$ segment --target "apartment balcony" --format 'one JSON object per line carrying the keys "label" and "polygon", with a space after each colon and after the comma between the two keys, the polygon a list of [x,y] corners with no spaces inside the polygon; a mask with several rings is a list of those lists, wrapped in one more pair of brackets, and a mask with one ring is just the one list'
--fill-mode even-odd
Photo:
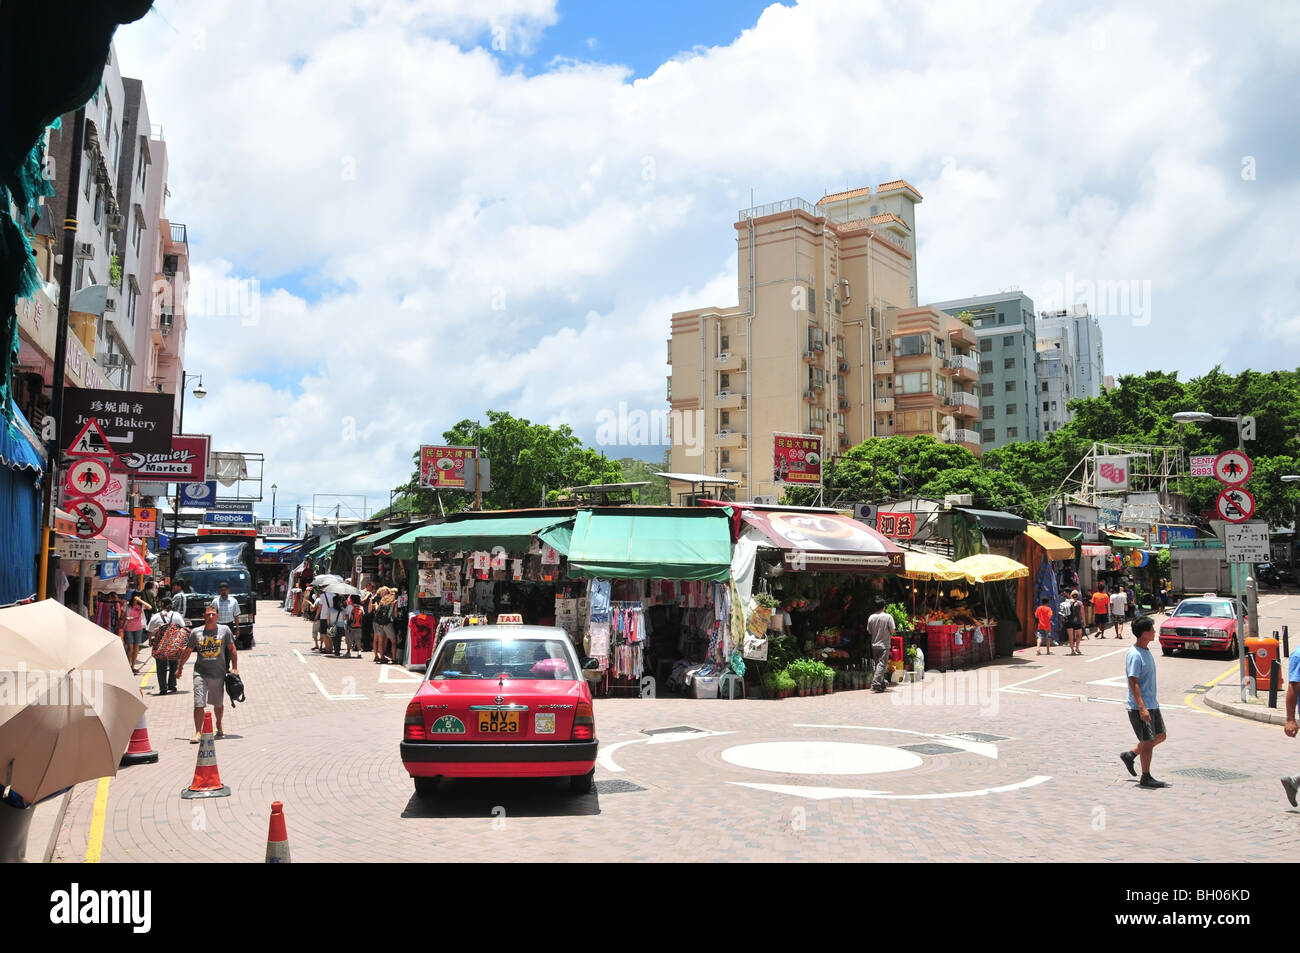
{"label": "apartment balcony", "polygon": [[949,335],[950,341],[957,342],[961,342],[972,348],[978,347],[978,340],[977,336],[972,328],[963,323],[958,327],[950,330]]}
{"label": "apartment balcony", "polygon": [[896,432],[895,426],[883,424],[878,422],[875,428],[874,435],[878,437],[885,437],[894,436]]}
{"label": "apartment balcony", "polygon": [[716,407],[723,409],[740,409],[746,407],[746,395],[740,392],[734,391],[721,391],[714,402]]}
{"label": "apartment balcony", "polygon": [[845,396],[841,395],[837,399],[837,403],[838,409],[843,411],[851,409],[851,400]]}
{"label": "apartment balcony", "polygon": [[809,424],[809,433],[818,434],[825,434],[825,424]]}
{"label": "apartment balcony", "polygon": [[816,391],[810,388],[803,391],[803,401],[810,403],[818,402],[820,399],[820,394]]}
{"label": "apartment balcony", "polygon": [[715,359],[715,369],[721,371],[739,371],[745,369],[745,361],[743,355],[738,352],[728,352],[718,355]]}
{"label": "apartment balcony", "polygon": [[888,355],[885,357],[874,360],[872,366],[875,374],[892,374],[894,370],[894,363],[892,355]]}
{"label": "apartment balcony", "polygon": [[740,431],[725,429],[719,431],[716,435],[714,443],[714,447],[725,449],[743,449],[746,445],[745,434]]}
{"label": "apartment balcony", "polygon": [[887,397],[877,397],[873,402],[873,408],[876,413],[892,413],[895,409],[895,399],[892,395]]}
{"label": "apartment balcony", "polygon": [[820,364],[822,361],[822,353],[812,349],[807,349],[802,354],[802,358],[804,362],[811,364]]}
{"label": "apartment balcony", "polygon": [[850,363],[842,356],[837,359],[837,369],[839,373],[844,374],[848,373],[850,370]]}
{"label": "apartment balcony", "polygon": [[824,382],[814,382],[809,385],[811,389],[820,392],[824,391],[825,387]]}
{"label": "apartment balcony", "polygon": [[840,433],[838,439],[838,445],[841,450],[847,449],[851,446],[851,442],[849,438],[846,434]]}
{"label": "apartment balcony", "polygon": [[972,355],[956,355],[951,357],[946,361],[945,366],[959,379],[973,381],[979,380],[979,360]]}
{"label": "apartment balcony", "polygon": [[947,406],[951,408],[954,415],[975,417],[980,413],[980,401],[975,395],[963,392],[957,392],[949,395],[946,400]]}
{"label": "apartment balcony", "polygon": [[944,442],[971,445],[978,447],[980,443],[980,434],[974,430],[964,429],[956,429],[943,436]]}

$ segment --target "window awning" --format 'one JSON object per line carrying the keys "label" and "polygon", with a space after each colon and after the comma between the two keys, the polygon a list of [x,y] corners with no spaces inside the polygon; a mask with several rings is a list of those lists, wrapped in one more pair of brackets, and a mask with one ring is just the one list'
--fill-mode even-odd
{"label": "window awning", "polygon": [[580,511],[574,521],[568,554],[570,575],[575,577],[677,579],[723,581],[729,578],[732,548],[729,526],[730,509],[725,508],[703,508],[691,513],[604,512]]}
{"label": "window awning", "polygon": [[791,511],[746,510],[742,515],[742,520],[762,533],[772,545],[783,550],[785,564],[793,569],[872,570],[883,572],[904,572],[904,551],[895,543],[861,522],[840,514]]}
{"label": "window awning", "polygon": [[354,554],[363,555],[376,554],[387,555],[391,552],[389,545],[393,540],[413,531],[416,527],[408,525],[396,528],[390,528],[371,533],[360,538],[353,545]]}
{"label": "window awning", "polygon": [[1075,555],[1075,550],[1072,544],[1042,527],[1029,524],[1023,533],[1037,544],[1042,547],[1050,561],[1073,559]]}
{"label": "window awning", "polygon": [[1082,543],[1084,532],[1081,528],[1047,523],[1046,526],[1047,530],[1069,543],[1077,545]]}
{"label": "window awning", "polygon": [[1117,530],[1103,530],[1102,531],[1109,541],[1110,545],[1116,549],[1139,549],[1146,545],[1146,541],[1141,536]]}
{"label": "window awning", "polygon": [[565,522],[573,522],[572,512],[554,512],[486,517],[481,516],[419,527],[395,538],[388,544],[394,559],[414,559],[418,550],[440,552],[475,549],[489,549],[499,546],[510,552],[524,552],[530,547],[532,537]]}
{"label": "window awning", "polygon": [[1028,521],[1022,517],[1002,511],[992,511],[962,507],[954,507],[953,509],[974,518],[980,531],[985,534],[1004,535],[1017,535],[1025,531]]}

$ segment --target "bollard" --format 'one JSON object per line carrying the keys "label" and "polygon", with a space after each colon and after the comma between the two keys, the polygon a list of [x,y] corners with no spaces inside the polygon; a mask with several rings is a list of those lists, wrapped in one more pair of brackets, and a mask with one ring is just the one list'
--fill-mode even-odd
{"label": "bollard", "polygon": [[1270,666],[1270,683],[1268,701],[1268,707],[1271,709],[1277,709],[1277,703],[1278,685],[1281,675],[1280,659],[1272,659]]}
{"label": "bollard", "polygon": [[1288,626],[1284,624],[1282,628],[1282,644],[1283,648],[1282,657],[1286,658],[1290,658],[1289,641],[1289,637]]}

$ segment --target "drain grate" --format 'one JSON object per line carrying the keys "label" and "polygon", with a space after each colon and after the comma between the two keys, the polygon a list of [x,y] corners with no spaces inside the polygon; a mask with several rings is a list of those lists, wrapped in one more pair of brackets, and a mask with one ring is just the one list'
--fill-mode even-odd
{"label": "drain grate", "polygon": [[1008,736],[1003,736],[978,732],[960,732],[949,735],[954,738],[976,742],[989,743],[1008,740]]}
{"label": "drain grate", "polygon": [[689,726],[673,726],[653,729],[643,729],[641,733],[652,736],[660,734],[681,733],[705,733],[704,730]]}
{"label": "drain grate", "polygon": [[1213,768],[1190,768],[1175,770],[1170,773],[1192,778],[1223,782],[1243,780],[1249,778],[1249,775],[1233,771]]}
{"label": "drain grate", "polygon": [[646,791],[647,789],[632,782],[621,780],[610,780],[608,781],[599,781],[595,783],[596,791],[600,794],[609,794],[628,793]]}
{"label": "drain grate", "polygon": [[937,755],[953,753],[961,753],[962,749],[938,743],[923,743],[919,744],[899,746],[904,750],[925,755]]}

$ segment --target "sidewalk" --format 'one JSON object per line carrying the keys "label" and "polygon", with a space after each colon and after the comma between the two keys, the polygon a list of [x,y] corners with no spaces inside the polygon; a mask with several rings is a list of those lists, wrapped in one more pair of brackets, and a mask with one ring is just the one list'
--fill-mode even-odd
{"label": "sidewalk", "polygon": [[1241,699],[1241,690],[1240,683],[1236,678],[1213,687],[1204,697],[1207,707],[1226,714],[1251,720],[1282,726],[1286,724],[1286,711],[1285,707],[1286,683],[1280,684],[1278,694],[1278,707],[1272,710],[1268,706],[1268,691],[1259,691],[1256,699],[1243,703]]}

